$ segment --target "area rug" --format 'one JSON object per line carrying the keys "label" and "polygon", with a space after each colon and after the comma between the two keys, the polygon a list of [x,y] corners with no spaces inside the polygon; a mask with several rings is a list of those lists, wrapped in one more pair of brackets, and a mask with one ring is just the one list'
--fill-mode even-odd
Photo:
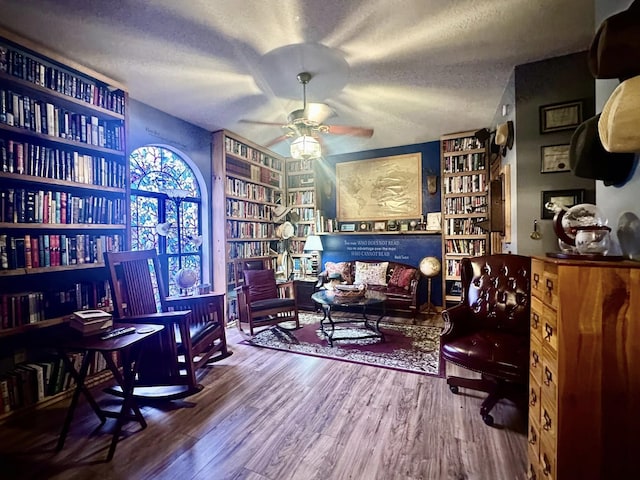
{"label": "area rug", "polygon": [[280,350],[393,369],[442,377],[439,354],[439,339],[441,329],[437,327],[405,324],[391,321],[380,323],[380,330],[384,333],[385,341],[375,338],[340,340],[340,337],[355,337],[363,332],[361,323],[353,325],[347,324],[337,325],[332,347],[330,346],[320,329],[321,314],[309,313],[299,313],[301,328],[296,330],[287,328],[295,325],[283,323],[283,328],[276,326],[260,331],[252,339],[241,342],[253,346]]}

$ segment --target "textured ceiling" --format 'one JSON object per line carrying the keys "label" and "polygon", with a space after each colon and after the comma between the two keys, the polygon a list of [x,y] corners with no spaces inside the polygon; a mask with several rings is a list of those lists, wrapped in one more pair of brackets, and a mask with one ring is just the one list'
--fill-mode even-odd
{"label": "textured ceiling", "polygon": [[[211,131],[224,127],[263,145],[284,132],[278,126],[262,126],[239,122],[243,119],[285,123],[288,113],[302,107],[302,90],[295,77],[301,70],[314,74],[307,90],[308,101],[327,103],[335,113],[325,123],[371,127],[376,131],[371,139],[325,135],[325,145],[330,153],[342,153],[438,140],[441,134],[489,126],[515,65],[587,49],[594,31],[593,0],[147,0],[0,0],[0,25],[43,44],[126,85],[133,98]],[[286,155],[288,148],[286,142],[275,145],[274,150]]]}

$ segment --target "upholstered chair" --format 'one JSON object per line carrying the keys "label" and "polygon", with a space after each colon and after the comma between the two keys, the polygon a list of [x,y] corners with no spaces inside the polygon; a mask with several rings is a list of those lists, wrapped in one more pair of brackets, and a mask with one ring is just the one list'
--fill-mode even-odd
{"label": "upholstered chair", "polygon": [[531,259],[525,256],[502,254],[464,258],[461,262],[461,278],[462,288],[461,303],[442,312],[446,327],[441,338],[441,355],[444,360],[477,373],[479,378],[448,377],[447,382],[452,392],[458,393],[460,388],[468,388],[489,393],[488,397],[482,402],[480,413],[486,425],[493,425],[494,419],[489,413],[500,399],[507,398],[516,401],[526,399],[528,375],[530,299],[530,281]]}

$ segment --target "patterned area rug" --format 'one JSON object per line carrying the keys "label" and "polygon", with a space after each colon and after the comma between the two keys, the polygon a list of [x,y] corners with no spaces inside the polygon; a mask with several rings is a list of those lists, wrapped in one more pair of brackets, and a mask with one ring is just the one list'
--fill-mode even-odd
{"label": "patterned area rug", "polygon": [[[380,323],[380,330],[384,333],[385,341],[375,338],[340,340],[340,337],[354,337],[365,333],[362,323],[337,325],[333,340],[333,346],[329,346],[325,336],[320,329],[321,314],[309,313],[299,313],[301,328],[297,330],[287,328],[295,324],[282,323],[283,328],[276,326],[263,330],[256,334],[252,340],[242,342],[250,345],[339,360],[436,376],[442,376],[439,355],[439,346],[440,328],[430,326],[410,325],[384,321]],[[336,319],[345,319],[344,315],[339,317],[334,315]]]}

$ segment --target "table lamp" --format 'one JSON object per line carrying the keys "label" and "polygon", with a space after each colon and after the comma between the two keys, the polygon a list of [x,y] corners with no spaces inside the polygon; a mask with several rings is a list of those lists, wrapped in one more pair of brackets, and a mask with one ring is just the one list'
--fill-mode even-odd
{"label": "table lamp", "polygon": [[310,251],[311,253],[311,276],[318,276],[318,269],[320,252],[323,251],[323,247],[322,242],[320,236],[316,235],[309,235],[307,238],[303,247],[303,251],[307,252]]}

